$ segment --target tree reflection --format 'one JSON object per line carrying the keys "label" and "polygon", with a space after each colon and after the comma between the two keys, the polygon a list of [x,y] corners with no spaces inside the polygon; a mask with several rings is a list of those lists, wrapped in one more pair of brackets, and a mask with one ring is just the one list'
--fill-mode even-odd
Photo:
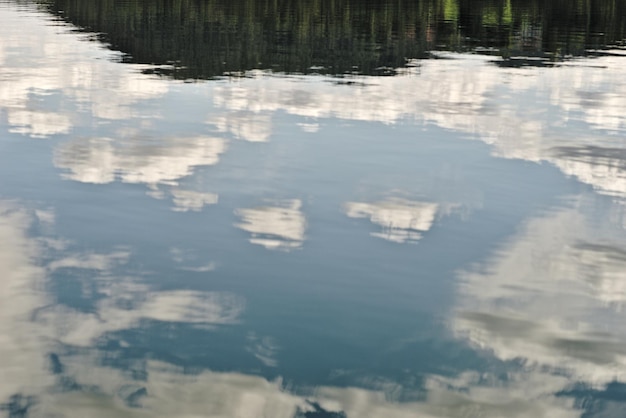
{"label": "tree reflection", "polygon": [[375,1],[336,0],[154,0],[149,2],[138,0],[39,0],[49,11],[86,30],[96,32],[114,48],[128,54],[129,61],[163,66],[155,72],[183,79],[209,78],[256,68],[270,69],[292,73],[307,73],[388,75],[407,63],[407,59],[427,57],[432,50],[480,51],[498,54],[507,59],[516,56],[537,56],[556,62],[571,55],[585,55],[590,50],[621,42],[626,31],[626,4],[616,0],[490,0],[394,0]]}

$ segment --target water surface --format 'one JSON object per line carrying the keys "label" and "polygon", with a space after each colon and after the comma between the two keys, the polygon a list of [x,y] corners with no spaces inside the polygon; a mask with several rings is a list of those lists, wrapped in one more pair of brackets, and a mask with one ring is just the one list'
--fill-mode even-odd
{"label": "water surface", "polygon": [[578,2],[566,8],[560,1],[320,2],[62,1],[0,2],[0,415],[10,417],[206,416],[211,417],[621,417],[626,407],[626,115],[624,4],[612,1]]}

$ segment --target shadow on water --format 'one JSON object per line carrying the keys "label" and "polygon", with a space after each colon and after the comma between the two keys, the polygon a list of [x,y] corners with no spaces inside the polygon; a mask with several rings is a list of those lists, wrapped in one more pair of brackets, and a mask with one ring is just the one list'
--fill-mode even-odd
{"label": "shadow on water", "polygon": [[157,0],[148,2],[135,0],[104,0],[87,2],[79,0],[38,0],[44,8],[68,22],[94,33],[113,49],[124,52],[127,62],[152,64],[157,67],[146,71],[181,79],[208,79],[225,75],[237,75],[250,69],[267,69],[290,73],[393,75],[411,59],[428,58],[433,51],[475,52],[499,56],[509,66],[548,65],[571,57],[598,53],[599,49],[622,43],[626,32],[626,4],[612,0],[540,1],[503,0],[487,1],[453,0],[395,1],[318,0],[314,1],[224,0],[197,1],[187,0]]}

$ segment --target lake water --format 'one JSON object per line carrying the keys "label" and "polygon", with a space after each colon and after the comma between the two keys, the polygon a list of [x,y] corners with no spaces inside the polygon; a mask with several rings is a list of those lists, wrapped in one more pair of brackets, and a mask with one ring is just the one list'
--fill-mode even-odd
{"label": "lake water", "polygon": [[0,0],[0,417],[412,418],[419,417],[625,417],[626,408],[626,3],[619,0],[534,1],[508,0],[353,1],[187,0]]}

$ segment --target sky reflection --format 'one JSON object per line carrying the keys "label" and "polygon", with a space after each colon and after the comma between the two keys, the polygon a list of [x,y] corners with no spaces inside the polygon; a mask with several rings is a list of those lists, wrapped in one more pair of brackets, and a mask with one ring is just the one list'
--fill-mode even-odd
{"label": "sky reflection", "polygon": [[[60,168],[70,170],[64,176],[68,179],[85,183],[104,184],[119,180],[126,183],[143,183],[155,187],[160,184],[175,185],[176,181],[191,174],[194,167],[212,165],[219,163],[219,155],[225,151],[225,142],[222,138],[204,137],[178,138],[161,141],[139,138],[122,138],[116,140],[101,138],[86,139],[82,138],[62,144],[55,155],[55,165]],[[131,144],[125,143],[127,139]]]}
{"label": "sky reflection", "polygon": [[548,213],[529,220],[517,236],[512,237],[489,261],[473,270],[463,273],[459,285],[458,317],[454,319],[454,329],[479,347],[487,349],[503,360],[522,359],[529,370],[551,371],[569,376],[572,382],[580,381],[593,387],[603,387],[612,382],[626,382],[626,321],[624,307],[625,300],[626,242],[624,238],[624,226],[609,221],[599,225],[593,221],[598,215],[610,218],[603,210],[593,208],[594,196],[580,196],[569,208]]}
{"label": "sky reflection", "polygon": [[324,409],[351,417],[579,417],[586,412],[614,416],[624,402],[608,390],[626,384],[626,233],[626,81],[623,76],[623,50],[595,58],[579,58],[548,68],[502,68],[498,57],[439,53],[437,59],[416,61],[393,77],[294,76],[254,70],[242,77],[187,84],[141,73],[148,67],[119,63],[120,55],[42,13],[1,4],[0,11],[0,110],[2,162],[22,165],[23,154],[33,155],[32,174],[3,182],[0,203],[0,314],[0,414],[49,417],[147,416],[308,417]]}
{"label": "sky reflection", "polygon": [[439,208],[437,204],[421,202],[415,202],[398,199],[393,199],[372,204],[355,202],[350,202],[346,204],[346,214],[352,218],[369,218],[371,222],[379,225],[383,228],[383,232],[373,233],[371,235],[391,241],[401,243],[418,241],[422,237],[422,233],[430,229],[434,221]]}
{"label": "sky reflection", "polygon": [[[428,377],[424,401],[394,403],[402,388],[390,383],[376,390],[354,388],[322,387],[308,389],[308,395],[295,395],[286,390],[281,380],[269,381],[263,377],[231,372],[188,371],[167,362],[145,359],[137,361],[128,369],[107,367],[106,363],[132,347],[126,341],[117,339],[110,333],[140,327],[140,319],[176,324],[236,324],[243,309],[243,300],[233,295],[182,290],[154,291],[142,281],[116,276],[114,266],[125,263],[129,254],[93,255],[72,255],[65,262],[45,268],[39,266],[46,240],[30,238],[26,232],[34,217],[31,211],[3,203],[0,218],[1,265],[8,268],[4,273],[0,327],[3,331],[2,358],[10,362],[2,365],[4,376],[10,376],[2,385],[1,399],[13,399],[4,407],[16,409],[21,401],[29,416],[95,417],[116,415],[133,416],[201,415],[243,417],[268,415],[291,418],[298,412],[313,411],[316,403],[328,411],[342,411],[349,416],[378,417],[437,417],[462,415],[468,411],[478,411],[484,416],[500,416],[505,410],[513,416],[577,416],[571,408],[571,401],[546,396],[564,377],[542,378],[540,383],[528,377],[514,377],[506,388],[491,387],[470,372],[453,379],[436,376]],[[82,312],[66,305],[50,304],[54,297],[39,291],[48,279],[45,270],[80,269],[89,271],[103,296],[97,304],[95,313]],[[275,350],[273,342],[262,341],[253,354],[258,356]],[[105,341],[116,348],[102,349]],[[211,332],[210,328],[202,327],[196,332]]]}
{"label": "sky reflection", "polygon": [[301,210],[302,201],[295,199],[282,202],[277,202],[279,206],[265,206],[252,209],[238,209],[235,213],[240,217],[242,222],[235,225],[237,227],[247,232],[251,233],[250,243],[260,245],[268,249],[286,250],[295,249],[300,247],[305,239],[306,221],[305,217]]}
{"label": "sky reflection", "polygon": [[[10,131],[35,138],[42,138],[95,129],[97,137],[60,144],[55,161],[57,166],[68,171],[67,178],[84,182],[105,183],[118,178],[124,182],[167,183],[191,174],[192,167],[215,164],[226,150],[225,141],[230,137],[256,142],[271,141],[274,113],[283,112],[299,117],[305,131],[327,119],[395,124],[411,120],[427,126],[432,124],[466,134],[492,145],[494,155],[531,161],[546,161],[604,193],[623,196],[626,191],[623,169],[625,119],[622,109],[626,107],[626,84],[621,76],[622,52],[597,58],[581,58],[555,68],[502,69],[492,63],[498,58],[438,53],[444,59],[419,61],[398,76],[377,78],[353,77],[350,84],[337,84],[329,77],[279,77],[263,72],[251,72],[250,77],[236,81],[195,85],[212,103],[207,127],[216,137],[188,136],[189,122],[170,137],[149,139],[131,134],[156,130],[159,122],[166,114],[171,123],[185,120],[184,115],[172,113],[164,107],[170,102],[182,104],[187,92],[163,80],[141,74],[138,66],[125,66],[111,61],[115,54],[84,40],[63,26],[38,25],[41,16],[24,15],[5,7],[2,15],[5,44],[0,46],[6,65],[2,66],[3,77],[13,81],[1,85],[0,95]],[[17,40],[10,37],[20,29],[15,25],[28,19],[37,28]],[[110,130],[109,121],[125,122],[126,130]]]}

